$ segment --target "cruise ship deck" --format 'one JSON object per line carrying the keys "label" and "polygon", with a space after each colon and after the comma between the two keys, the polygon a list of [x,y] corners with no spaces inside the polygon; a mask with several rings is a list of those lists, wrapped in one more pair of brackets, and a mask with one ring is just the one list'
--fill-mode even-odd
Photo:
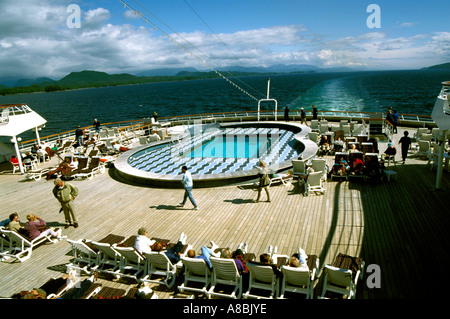
{"label": "cruise ship deck", "polygon": [[[356,294],[356,299],[388,299],[434,297],[443,282],[439,279],[446,271],[450,262],[448,251],[448,228],[450,221],[448,206],[450,195],[450,173],[444,169],[441,188],[436,190],[436,168],[432,169],[424,158],[415,158],[410,155],[405,165],[400,162],[389,167],[397,173],[397,178],[375,184],[354,179],[337,181],[328,179],[325,193],[302,195],[296,182],[286,186],[279,184],[270,187],[271,203],[264,202],[266,193],[261,194],[263,202],[253,203],[257,193],[252,182],[236,185],[211,188],[194,188],[193,193],[200,210],[192,210],[189,201],[184,208],[177,207],[183,196],[183,190],[140,186],[120,181],[112,168],[90,180],[71,181],[80,190],[75,205],[80,227],[63,229],[63,234],[74,240],[82,239],[99,240],[109,234],[121,235],[127,238],[137,234],[139,227],[147,227],[150,236],[177,240],[182,231],[187,235],[187,242],[197,251],[212,240],[221,247],[236,248],[240,242],[247,242],[249,251],[259,256],[269,245],[278,246],[278,253],[292,255],[300,246],[308,254],[318,255],[321,271],[324,264],[332,264],[338,253],[361,257],[365,261],[366,269],[373,264],[378,265],[381,273],[381,288],[370,288],[366,281],[371,279],[368,271],[359,282]],[[65,275],[66,265],[72,260],[71,246],[65,239],[55,244],[46,244],[34,249],[30,259],[21,263],[6,261],[0,263],[0,297],[9,297],[18,292],[40,286],[48,280]],[[59,205],[51,193],[53,182],[42,179],[38,181],[24,181],[23,174],[13,174],[8,163],[1,166],[0,182],[1,221],[16,211],[23,222],[29,212],[40,215],[49,225],[64,226],[64,216],[58,213]],[[190,294],[177,292],[176,286],[182,282],[182,275],[172,289],[155,284],[151,285],[159,299],[172,298],[186,298]],[[128,290],[139,284],[131,279],[114,280],[101,274],[99,280],[106,286]],[[314,290],[314,297],[320,296],[322,287],[322,270]],[[393,138],[400,158],[398,140],[403,134],[403,127]],[[325,155],[328,165],[332,165],[334,157]],[[40,164],[40,168],[57,162],[54,157],[51,162]],[[380,142],[380,154],[388,145]]]}

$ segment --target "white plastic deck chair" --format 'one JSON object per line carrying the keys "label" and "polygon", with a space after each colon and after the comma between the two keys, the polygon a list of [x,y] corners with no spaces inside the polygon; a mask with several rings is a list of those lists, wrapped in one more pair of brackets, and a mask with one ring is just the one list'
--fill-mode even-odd
{"label": "white plastic deck chair", "polygon": [[145,145],[149,142],[147,137],[145,136],[141,136],[140,138],[139,136],[139,141],[140,145]]}
{"label": "white plastic deck chair", "polygon": [[319,123],[320,127],[319,125],[319,132],[320,134],[324,134],[324,133],[328,132],[329,127],[328,122],[327,120],[320,120]]}
{"label": "white plastic deck chair", "polygon": [[[119,277],[118,272],[119,274],[120,268],[121,254],[116,250],[114,246],[107,243],[102,243],[93,241],[91,244],[99,250],[98,266],[97,271],[107,273],[114,275],[118,279]],[[111,269],[105,269],[104,266],[109,266]]]}
{"label": "white plastic deck chair", "polygon": [[293,170],[293,175],[306,175],[307,173],[306,161],[302,160],[292,160]]}
{"label": "white plastic deck chair", "polygon": [[[177,268],[169,259],[164,252],[151,252],[149,253],[145,253],[143,254],[147,261],[147,266],[146,273],[145,277],[140,280],[143,282],[148,282],[166,285],[168,288],[172,288],[175,282],[176,278],[176,272]],[[162,281],[158,280],[153,280],[150,278],[154,275],[166,277]]]}
{"label": "white plastic deck chair", "polygon": [[431,148],[430,143],[429,141],[419,140],[418,143],[419,148],[417,152],[414,155],[417,157],[429,157],[431,154]]}
{"label": "white plastic deck chair", "polygon": [[[142,276],[146,276],[147,259],[133,247],[117,247],[116,245],[115,250],[121,255],[120,268],[119,272],[117,272],[118,276],[123,277],[121,276],[132,278],[138,280],[140,273],[143,272]],[[131,274],[125,274],[126,271],[131,271]]]}
{"label": "white plastic deck chair", "polygon": [[[210,261],[213,267],[211,286],[208,292],[208,297],[215,296],[226,297],[224,298],[240,299],[242,292],[242,278],[238,271],[237,267],[235,263],[234,259],[222,258],[214,257],[210,257]],[[234,287],[234,291],[230,294],[222,293],[215,291],[217,284],[229,285]]]}
{"label": "white plastic deck chair", "polygon": [[357,284],[360,274],[360,270],[358,270],[353,280],[352,272],[351,270],[343,269],[328,265],[325,265],[324,268],[325,276],[324,280],[322,294],[321,296],[323,299],[327,291],[329,291],[345,295],[350,299],[354,299],[355,297]]}
{"label": "white plastic deck chair", "polygon": [[4,256],[2,255],[4,254],[8,254],[9,252],[10,242],[9,238],[6,233],[5,235],[3,232],[3,230],[7,230],[2,226],[0,228],[0,261],[2,261],[7,259],[10,257]]}
{"label": "white plastic deck chair", "polygon": [[343,124],[342,129],[344,133],[344,136],[350,136],[352,135],[351,132],[350,124],[346,125],[344,125]]}
{"label": "white plastic deck chair", "polygon": [[69,272],[72,269],[77,269],[84,272],[88,274],[92,274],[98,267],[99,257],[99,253],[95,251],[91,248],[81,239],[77,241],[73,240],[67,239],[67,242],[72,245],[73,261],[66,265]]}
{"label": "white plastic deck chair", "polygon": [[309,139],[315,143],[317,143],[315,144],[319,143],[319,139],[318,136],[319,136],[317,132],[309,132],[308,135]]}
{"label": "white plastic deck chair", "polygon": [[34,248],[38,245],[48,241],[48,242],[55,243],[58,241],[56,240],[52,240],[50,236],[40,236],[32,240],[26,238],[20,234],[14,231],[3,229],[2,233],[8,237],[10,242],[9,253],[3,253],[2,255],[6,257],[11,257],[16,259],[21,262],[28,260],[31,256],[33,248]]}
{"label": "white plastic deck chair", "polygon": [[311,130],[316,131],[318,132],[319,130],[319,121],[317,120],[311,120],[310,126]]}
{"label": "white plastic deck chair", "polygon": [[287,186],[291,184],[292,179],[292,175],[288,176],[287,174],[282,174],[280,175],[276,176],[278,177],[269,178],[269,183],[268,187],[270,187],[273,183],[277,183],[281,182],[284,186]]}
{"label": "white plastic deck chair", "polygon": [[[181,260],[184,266],[184,281],[178,288],[179,292],[189,291],[203,293],[208,297],[207,290],[208,287],[211,283],[211,279],[212,273],[205,260],[201,258],[196,258],[182,257]],[[188,285],[189,282],[198,282],[204,284],[202,288],[193,287]]]}
{"label": "white plastic deck chair", "polygon": [[315,159],[311,160],[311,167],[316,173],[316,171],[320,171],[323,172],[323,181],[326,182],[327,178],[328,167],[325,159]]}
{"label": "white plastic deck chair", "polygon": [[428,132],[428,128],[418,128],[414,136],[414,138],[418,141],[420,140],[423,134],[427,134]]}
{"label": "white plastic deck chair", "polygon": [[[249,285],[247,291],[242,295],[244,299],[251,298],[262,299],[260,298],[271,299],[276,298],[278,293],[279,285],[279,281],[271,265],[262,265],[250,263],[247,263],[247,267],[249,270]],[[253,288],[271,291],[269,297],[253,294],[251,294],[252,287]]]}
{"label": "white plastic deck chair", "polygon": [[307,299],[312,299],[313,297],[314,280],[315,274],[316,269],[313,269],[312,275],[308,267],[292,267],[284,265],[281,267],[282,277],[280,294],[279,298],[284,299],[285,292],[289,292],[305,294]]}
{"label": "white plastic deck chair", "polygon": [[352,132],[352,135],[355,136],[362,135],[363,131],[363,125],[361,124],[356,124],[355,123],[354,128]]}
{"label": "white plastic deck chair", "polygon": [[317,171],[319,172],[314,172],[309,174],[308,176],[307,183],[307,189],[308,193],[312,191],[325,193],[325,189],[323,186],[323,172],[321,171]]}

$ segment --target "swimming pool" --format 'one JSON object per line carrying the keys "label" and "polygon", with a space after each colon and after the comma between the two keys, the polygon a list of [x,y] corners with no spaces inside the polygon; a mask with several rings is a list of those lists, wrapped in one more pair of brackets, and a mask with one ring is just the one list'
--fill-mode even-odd
{"label": "swimming pool", "polygon": [[[268,123],[251,122],[253,123],[228,123],[205,128],[190,126],[183,138],[161,141],[139,147],[122,155],[116,160],[115,165],[120,174],[128,178],[143,180],[150,183],[154,181],[179,182],[182,174],[181,167],[187,166],[196,184],[203,182],[216,181],[234,181],[244,178],[254,178],[258,172],[257,167],[260,160],[265,161],[270,168],[275,171],[291,166],[291,160],[307,153],[311,146],[310,141],[301,137],[309,132],[309,128],[303,129],[298,124],[282,125],[278,122]],[[314,150],[309,152],[315,154],[316,147],[312,146]]]}
{"label": "swimming pool", "polygon": [[259,158],[269,151],[272,145],[272,136],[277,135],[273,133],[267,137],[267,134],[227,134],[225,133],[216,135],[189,152],[183,153],[184,157],[194,158],[198,157],[207,158]]}

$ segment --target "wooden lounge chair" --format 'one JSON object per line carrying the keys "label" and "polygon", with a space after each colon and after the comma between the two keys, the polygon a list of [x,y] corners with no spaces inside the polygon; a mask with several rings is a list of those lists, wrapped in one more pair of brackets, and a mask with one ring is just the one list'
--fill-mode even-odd
{"label": "wooden lounge chair", "polygon": [[14,231],[3,229],[2,233],[8,236],[10,243],[9,252],[1,254],[5,257],[9,257],[14,258],[21,262],[28,260],[31,256],[33,249],[40,244],[47,242],[56,243],[58,240],[52,240],[50,236],[43,235],[36,238],[32,240],[30,240],[22,235]]}
{"label": "wooden lounge chair", "polygon": [[[242,277],[239,273],[236,265],[234,259],[219,258],[215,257],[210,257],[210,261],[213,267],[213,273],[212,277],[211,286],[208,292],[208,297],[214,296],[218,296],[227,298],[238,299],[242,296]],[[228,285],[234,287],[234,290],[229,294],[219,292],[215,291],[218,284]]]}
{"label": "wooden lounge chair", "polygon": [[[184,274],[184,283],[177,287],[180,292],[189,291],[202,293],[208,296],[207,289],[211,282],[211,271],[207,264],[205,260],[201,258],[195,258],[183,257],[181,259],[185,269]],[[188,282],[199,282],[204,284],[202,288],[197,288],[192,286],[188,286]]]}
{"label": "wooden lounge chair", "polygon": [[[251,263],[247,263],[247,267],[249,270],[249,284],[247,292],[242,295],[244,299],[251,298],[262,299],[260,298],[272,299],[277,297],[279,286],[279,281],[272,265],[265,265],[249,262]],[[270,291],[270,296],[268,297],[263,296],[250,293],[253,288],[261,289]]]}

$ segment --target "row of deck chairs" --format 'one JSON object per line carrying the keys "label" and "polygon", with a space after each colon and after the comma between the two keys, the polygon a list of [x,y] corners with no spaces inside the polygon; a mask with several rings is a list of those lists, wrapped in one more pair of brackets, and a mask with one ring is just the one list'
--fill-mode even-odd
{"label": "row of deck chairs", "polygon": [[[204,259],[183,257],[182,261],[184,266],[184,281],[177,289],[182,292],[186,291],[203,294],[209,298],[217,296],[227,298],[237,299],[241,298],[248,299],[271,299],[275,298],[284,299],[289,294],[301,294],[311,300],[314,296],[314,285],[318,277],[319,260],[316,255],[308,255],[307,264],[297,268],[288,266],[286,261],[290,258],[286,255],[274,255],[274,264],[267,265],[252,261],[247,262],[248,274],[248,284],[244,292],[243,282],[247,277],[239,273],[234,260],[216,257],[209,257],[213,269],[209,269]],[[332,265],[324,265],[323,269],[324,277],[322,292],[319,298],[335,298],[337,293],[351,299],[355,298],[358,281],[362,277],[365,263],[361,258],[357,258],[342,254],[339,254]],[[224,288],[217,290],[219,285],[232,287],[231,293],[226,293]]]}
{"label": "row of deck chairs", "polygon": [[[181,262],[173,265],[164,252],[139,253],[136,249],[132,247],[134,243],[133,237],[125,241],[123,237],[117,236],[114,244],[109,240],[92,241],[88,240],[66,240],[71,244],[74,258],[72,262],[66,266],[69,269],[77,269],[87,274],[91,274],[95,271],[112,275],[117,279],[122,277],[131,278],[144,283],[157,283],[171,288],[175,282],[178,268],[179,270],[182,266]],[[191,245],[186,245],[183,250],[184,253],[190,249]],[[170,241],[154,238],[158,241],[167,243]],[[164,277],[162,280],[152,278],[152,276]]]}
{"label": "row of deck chairs", "polygon": [[[282,255],[276,255],[276,264],[262,264],[252,260],[246,263],[249,272],[247,277],[239,273],[234,259],[229,259],[217,257],[210,257],[210,261],[212,265],[212,270],[208,267],[204,259],[183,257],[182,260],[184,267],[184,282],[177,288],[182,292],[186,291],[203,294],[209,298],[214,297],[221,297],[235,299],[243,298],[246,299],[252,298],[257,299],[267,298],[268,299],[278,298],[283,299],[286,292],[300,293],[306,295],[307,299],[312,298],[314,283],[319,262],[317,256],[310,256],[309,266],[297,268],[286,266],[286,262],[290,257]],[[222,286],[231,286],[231,293],[227,292]],[[248,284],[244,293],[244,282],[248,277]],[[195,284],[200,283],[204,286],[200,287]],[[269,291],[265,294],[263,291]]]}
{"label": "row of deck chairs", "polygon": [[349,120],[341,120],[338,126],[330,125],[327,120],[311,120],[310,125],[311,130],[320,134],[326,133],[330,131],[334,132],[339,130],[342,131],[345,136],[355,136],[368,133],[364,124],[360,124],[356,121],[347,122]]}
{"label": "row of deck chairs", "polygon": [[[154,252],[141,254],[129,245],[134,242],[133,237],[126,240],[120,236],[109,235],[116,238],[112,240],[91,241],[81,240],[75,241],[67,239],[72,246],[74,259],[67,267],[69,272],[75,269],[91,275],[96,272],[109,274],[117,278],[125,277],[132,278],[142,283],[154,283],[172,288],[179,273],[184,270],[184,282],[176,288],[181,292],[190,292],[203,294],[209,298],[218,297],[237,299],[242,298],[284,298],[286,293],[298,293],[303,294],[308,298],[313,298],[314,283],[317,278],[319,259],[314,255],[308,256],[308,265],[300,268],[286,266],[289,257],[285,255],[277,255],[276,264],[268,265],[255,262],[253,257],[246,265],[249,270],[248,278],[239,272],[234,259],[215,257],[210,257],[211,270],[203,258],[192,258],[182,255],[180,262],[174,266],[163,252]],[[338,292],[351,298],[355,297],[356,287],[358,280],[362,275],[364,264],[362,260],[347,256],[343,257],[339,254],[340,261],[333,264],[324,266],[325,282],[321,297],[326,297],[327,292]],[[244,293],[244,277],[248,279],[248,287]],[[257,293],[262,290],[269,291],[268,295]],[[186,245],[184,253],[191,249],[190,245]],[[153,238],[158,241],[169,242],[166,240]],[[224,290],[224,286],[232,287]],[[356,259],[358,264],[352,263]],[[163,279],[154,278],[154,275]]]}
{"label": "row of deck chairs", "polygon": [[47,236],[43,235],[31,240],[18,232],[9,230],[3,227],[0,227],[0,261],[6,261],[12,259],[21,262],[28,260],[31,256],[34,248],[42,244],[49,243],[55,244],[60,240],[56,239],[52,239],[51,236]]}

